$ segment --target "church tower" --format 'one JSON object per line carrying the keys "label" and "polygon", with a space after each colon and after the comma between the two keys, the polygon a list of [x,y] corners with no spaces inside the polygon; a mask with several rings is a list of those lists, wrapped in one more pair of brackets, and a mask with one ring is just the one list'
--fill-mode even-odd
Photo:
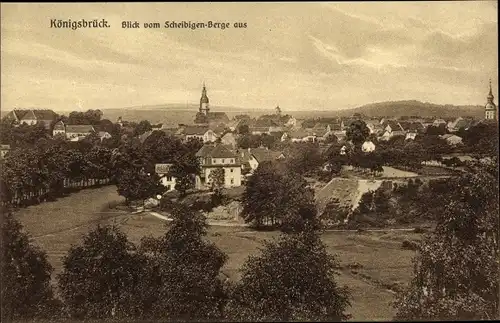
{"label": "church tower", "polygon": [[207,94],[205,83],[203,85],[202,94],[200,99],[200,103],[199,112],[205,114],[203,115],[208,115],[209,113],[209,100]]}
{"label": "church tower", "polygon": [[490,120],[497,120],[497,108],[493,101],[494,97],[492,93],[491,80],[490,78],[490,86],[489,93],[487,97],[487,103],[485,106],[485,119]]}

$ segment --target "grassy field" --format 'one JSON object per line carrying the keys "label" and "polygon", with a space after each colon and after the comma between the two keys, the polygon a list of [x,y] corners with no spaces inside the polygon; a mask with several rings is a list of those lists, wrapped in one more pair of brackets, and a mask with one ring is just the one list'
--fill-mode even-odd
{"label": "grassy field", "polygon": [[[411,279],[411,260],[415,252],[401,249],[401,241],[420,239],[420,234],[404,232],[389,232],[324,232],[323,238],[329,252],[337,255],[341,266],[339,284],[348,285],[352,292],[352,307],[350,311],[353,320],[391,320],[395,313],[390,304],[394,297],[394,292],[387,289],[391,286],[402,287]],[[25,226],[26,230],[34,237],[34,241],[48,253],[50,261],[55,268],[54,278],[61,269],[61,258],[73,243],[77,243],[88,230],[98,224],[115,223],[128,235],[131,241],[137,243],[143,237],[148,235],[157,236],[162,235],[167,229],[161,220],[148,214],[137,214],[133,215],[118,211],[103,211],[109,202],[120,200],[115,187],[109,186],[91,190],[84,190],[62,199],[19,210],[17,216]],[[207,238],[212,241],[228,255],[228,260],[223,269],[224,273],[233,280],[239,279],[239,269],[249,255],[258,253],[263,241],[277,236],[276,232],[255,232],[246,228],[232,227],[209,227]]]}

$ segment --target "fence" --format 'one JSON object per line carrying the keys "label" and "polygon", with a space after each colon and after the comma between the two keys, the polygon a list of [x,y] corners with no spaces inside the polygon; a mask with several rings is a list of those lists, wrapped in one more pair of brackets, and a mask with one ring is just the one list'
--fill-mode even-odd
{"label": "fence", "polygon": [[15,206],[26,205],[40,203],[44,200],[51,196],[54,197],[58,193],[60,197],[65,193],[72,190],[76,190],[110,184],[110,178],[104,179],[85,179],[85,178],[79,181],[75,181],[68,179],[63,180],[63,190],[56,190],[48,188],[41,188],[33,191],[18,193],[20,192],[12,192],[12,196],[10,200],[6,201],[5,200],[1,201],[1,205],[9,204]]}

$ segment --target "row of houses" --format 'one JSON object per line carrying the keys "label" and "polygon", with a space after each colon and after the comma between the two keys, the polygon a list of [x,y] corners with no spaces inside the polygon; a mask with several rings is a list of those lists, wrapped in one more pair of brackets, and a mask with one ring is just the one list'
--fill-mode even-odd
{"label": "row of houses", "polygon": [[[212,184],[212,179],[210,174],[217,169],[222,169],[224,173],[224,188],[240,187],[243,184],[247,176],[251,176],[261,162],[282,160],[286,157],[283,152],[270,150],[262,147],[258,148],[236,149],[232,146],[219,143],[214,144],[208,143],[203,146],[196,154],[201,166],[201,171],[200,175],[196,176],[195,185],[196,189],[201,190],[205,190],[210,188]],[[172,164],[156,164],[156,172],[160,177],[162,184],[166,187],[167,191],[171,191],[175,189],[176,179],[168,174]]]}

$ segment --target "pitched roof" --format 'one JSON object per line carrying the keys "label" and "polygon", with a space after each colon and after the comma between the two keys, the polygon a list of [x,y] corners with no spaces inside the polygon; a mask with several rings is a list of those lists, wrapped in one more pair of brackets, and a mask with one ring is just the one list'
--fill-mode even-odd
{"label": "pitched roof", "polygon": [[229,149],[224,145],[219,145],[216,145],[209,153],[207,157],[218,158],[236,158],[236,155]]}
{"label": "pitched roof", "polygon": [[46,109],[42,109],[44,110],[33,110],[34,113],[38,121],[39,120],[54,120],[57,116],[57,115],[54,111]]}
{"label": "pitched roof", "polygon": [[209,118],[207,119],[212,119],[229,120],[229,119],[225,112],[209,112],[207,116]]}
{"label": "pitched roof", "polygon": [[90,132],[95,131],[92,125],[67,125],[66,128],[66,132],[73,133],[86,133]]}
{"label": "pitched roof", "polygon": [[37,119],[36,116],[32,110],[29,110],[24,113],[24,115],[19,119],[24,120],[35,120]]}
{"label": "pitched roof", "polygon": [[288,136],[291,138],[299,139],[314,135],[309,131],[300,129],[299,130],[291,131],[287,132]]}
{"label": "pitched roof", "polygon": [[153,130],[149,130],[144,133],[140,135],[139,134],[139,139],[141,143],[144,143],[147,138],[153,133]]}
{"label": "pitched roof", "polygon": [[418,122],[411,122],[413,123],[408,123],[408,124],[405,128],[405,130],[414,132],[419,131],[424,129],[424,127],[422,123]]}
{"label": "pitched roof", "polygon": [[473,122],[472,120],[460,119],[453,124],[453,128],[458,129],[463,128],[468,129],[466,128],[470,127]]}
{"label": "pitched roof", "polygon": [[205,144],[207,145],[202,146],[195,155],[197,157],[208,157],[210,152],[215,148],[213,145]]}
{"label": "pitched roof", "polygon": [[255,158],[259,163],[266,161],[271,161],[276,160],[281,154],[282,156],[282,152],[277,151],[269,150],[265,148],[259,148],[261,147],[257,148],[250,149],[250,152]]}
{"label": "pitched roof", "polygon": [[184,134],[187,135],[202,135],[206,133],[209,129],[207,126],[186,126],[183,131]]}
{"label": "pitched roof", "polygon": [[11,112],[21,120],[23,119],[38,120],[50,120],[50,121],[54,120],[57,116],[57,115],[53,110],[45,109],[15,109]]}
{"label": "pitched roof", "polygon": [[384,125],[384,129],[385,128],[388,126],[390,126],[391,130],[394,131],[400,131],[404,130],[399,124],[399,123],[393,120],[387,120]]}

